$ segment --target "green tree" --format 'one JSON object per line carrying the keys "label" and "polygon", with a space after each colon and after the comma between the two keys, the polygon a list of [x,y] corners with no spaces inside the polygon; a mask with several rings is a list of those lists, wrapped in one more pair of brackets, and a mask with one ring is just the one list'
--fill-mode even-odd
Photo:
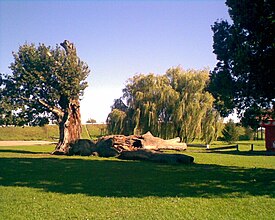
{"label": "green tree", "polygon": [[[166,139],[178,136],[183,142],[191,142],[197,137],[201,136],[202,132],[208,132],[206,126],[217,126],[216,122],[219,118],[219,114],[213,110],[213,98],[210,93],[205,90],[209,79],[208,70],[200,70],[202,71],[190,70],[186,71],[179,67],[168,69],[167,74],[161,75],[150,74],[146,75],[142,74],[136,75],[127,82],[126,86],[123,90],[123,97],[126,102],[126,104],[116,100],[112,108],[112,111],[108,117],[109,131],[115,133],[119,132],[130,134],[128,133],[140,134],[149,131],[155,135]],[[208,138],[207,141],[210,141],[210,136],[216,137],[216,127],[214,131],[208,134],[204,134],[203,138]],[[216,116],[209,120],[202,120],[206,117],[213,113]]]}
{"label": "green tree", "polygon": [[3,101],[3,91],[2,86],[3,82],[2,75],[0,72],[0,125],[1,125],[5,124],[4,120],[5,120],[4,110]]}
{"label": "green tree", "polygon": [[3,125],[4,123],[4,117],[5,117],[4,113],[3,98],[3,90],[2,86],[3,82],[2,75],[0,72],[0,125]]}
{"label": "green tree", "polygon": [[9,101],[5,95],[6,92],[5,91],[4,86],[5,78],[0,72],[0,126],[14,125],[21,124],[22,119],[18,118],[19,117],[14,117],[13,111],[12,110],[12,106],[8,103]]}
{"label": "green tree", "polygon": [[256,132],[250,127],[240,127],[239,130],[240,128],[240,133],[239,140],[253,140],[253,138],[254,138],[257,131]]}
{"label": "green tree", "polygon": [[114,134],[125,134],[125,125],[126,113],[116,108],[111,111],[112,112],[108,115],[107,120],[107,128],[109,132],[109,133]]}
{"label": "green tree", "polygon": [[111,106],[111,108],[112,110],[117,109],[122,111],[125,112],[129,109],[128,108],[124,103],[122,99],[123,98],[118,98],[120,99],[115,99],[114,102],[113,106]]}
{"label": "green tree", "polygon": [[[148,131],[152,132],[152,134],[160,136],[166,138],[170,135],[166,126],[164,126],[171,122],[171,118],[172,110],[175,105],[175,99],[177,98],[177,94],[170,86],[168,78],[165,76],[150,74],[146,75],[142,74],[139,74],[128,80],[126,87],[123,91],[124,95],[123,96],[127,102],[128,108],[128,124],[132,125],[132,130],[134,134],[144,133]],[[160,128],[165,127],[165,129]]]}
{"label": "green tree", "polygon": [[256,132],[260,126],[260,122],[266,119],[266,115],[267,117],[265,110],[259,107],[258,105],[254,104],[250,107],[251,108],[246,109],[241,120],[242,125],[247,128],[251,128],[256,134]]}
{"label": "green tree", "polygon": [[175,130],[180,139],[186,143],[191,142],[197,137],[200,136],[202,131],[201,128],[202,121],[205,116],[207,111],[212,108],[213,103],[214,99],[210,93],[206,91],[206,88],[209,78],[208,70],[206,69],[197,71],[193,70],[184,71],[182,68],[178,67],[169,69],[166,74],[170,81],[172,88],[179,94],[176,102],[176,106],[174,110],[173,117],[173,122]]}
{"label": "green tree", "polygon": [[225,125],[225,126],[222,132],[223,136],[225,141],[229,143],[233,143],[239,139],[239,132],[238,128],[232,119],[230,119]]}
{"label": "green tree", "polygon": [[203,116],[201,127],[202,125],[202,134],[201,138],[205,143],[206,145],[210,145],[212,141],[217,140],[220,130],[221,132],[222,124],[223,124],[222,119],[217,111],[213,109],[208,109],[206,112],[204,118]]}
{"label": "green tree", "polygon": [[87,123],[91,123],[92,124],[96,123],[96,120],[92,118],[90,118],[85,122]]}
{"label": "green tree", "polygon": [[[218,60],[217,65],[211,73],[211,82],[209,88],[216,100],[215,103],[217,108],[223,116],[227,116],[236,107],[240,115],[252,106],[257,106],[263,109],[271,109],[274,101],[275,93],[274,61],[275,53],[274,47],[275,38],[274,31],[275,33],[274,11],[275,5],[273,0],[244,0],[240,1],[234,0],[227,0],[226,3],[229,9],[229,14],[233,23],[224,20],[216,22],[212,27],[214,35],[213,38],[214,41],[213,48]],[[274,108],[273,111],[267,111],[267,113],[274,113]]]}
{"label": "green tree", "polygon": [[83,95],[83,92],[87,85],[86,79],[90,71],[87,65],[78,58],[76,53],[76,49],[73,44],[66,40],[61,45],[63,49],[57,45],[53,48],[40,43],[38,47],[33,44],[20,46],[17,53],[13,53],[14,61],[9,68],[13,71],[11,75],[6,75],[3,80],[4,88],[3,94],[8,104],[13,107],[13,112],[17,117],[21,119],[21,123],[33,125],[42,125],[47,123],[50,118],[56,120],[59,126],[59,140],[54,153],[65,154],[68,152],[68,144],[75,141],[80,138],[81,126],[81,122],[79,98]]}

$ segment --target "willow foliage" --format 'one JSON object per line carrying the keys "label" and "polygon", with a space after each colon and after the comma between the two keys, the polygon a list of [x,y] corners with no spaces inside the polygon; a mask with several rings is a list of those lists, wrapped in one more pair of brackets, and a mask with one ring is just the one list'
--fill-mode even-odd
{"label": "willow foliage", "polygon": [[[125,111],[124,123],[121,129],[122,132],[140,134],[150,131],[154,135],[166,138],[180,137],[183,142],[191,142],[196,138],[203,138],[207,143],[216,138],[218,129],[215,129],[208,134],[204,134],[210,130],[205,129],[209,126],[217,126],[215,122],[219,120],[219,114],[212,109],[214,99],[211,94],[206,91],[209,78],[208,70],[184,70],[180,67],[171,68],[163,75],[147,74],[149,75],[139,74],[128,80],[126,86],[123,90],[123,99],[125,100],[127,108]],[[114,108],[108,118],[109,124],[118,123],[117,117],[111,117],[115,112]],[[109,129],[113,134],[115,130]],[[209,114],[212,116],[211,121]]]}
{"label": "willow foliage", "polygon": [[123,134],[124,132],[124,121],[126,117],[126,113],[118,109],[113,109],[113,111],[109,114],[107,122],[108,122],[108,130],[112,131],[113,134]]}
{"label": "willow foliage", "polygon": [[178,92],[179,96],[173,116],[173,123],[176,131],[176,135],[180,137],[182,141],[187,142],[191,142],[202,133],[202,121],[206,114],[207,110],[212,108],[212,105],[214,100],[211,94],[206,91],[205,90],[207,84],[209,79],[208,75],[208,71],[206,69],[197,71],[195,70],[190,70],[184,71],[181,67],[169,69],[166,74],[170,81],[173,89]]}

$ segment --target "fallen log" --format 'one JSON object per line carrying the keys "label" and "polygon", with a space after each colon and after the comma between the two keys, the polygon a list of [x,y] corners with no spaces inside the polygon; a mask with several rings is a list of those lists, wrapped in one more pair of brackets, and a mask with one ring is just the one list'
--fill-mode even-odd
{"label": "fallen log", "polygon": [[145,149],[137,149],[139,150],[131,151],[122,151],[118,157],[119,159],[132,160],[141,160],[157,162],[161,163],[176,164],[189,164],[193,163],[194,159],[193,157],[181,154],[167,154],[151,150]]}
{"label": "fallen log", "polygon": [[181,143],[179,142],[179,138],[167,140],[162,139],[158,137],[154,137],[150,132],[148,132],[145,134],[140,136],[140,139],[142,144],[142,148],[146,149],[155,150],[173,150],[182,151],[187,149],[187,147],[186,143]]}
{"label": "fallen log", "polygon": [[186,150],[187,146],[185,143],[179,143],[179,139],[164,140],[160,138],[153,136],[149,131],[145,134],[140,136],[134,135],[127,136],[121,135],[114,135],[104,136],[100,138],[95,142],[86,139],[82,140],[78,140],[77,142],[70,144],[69,152],[68,155],[83,155],[81,156],[97,155],[101,157],[117,157],[121,159],[140,160],[145,160],[172,164],[183,163],[188,164],[193,162],[194,158],[181,154],[166,154],[156,151],[169,150],[175,150],[179,151]]}
{"label": "fallen log", "polygon": [[75,142],[70,144],[69,147],[68,154],[69,156],[73,155],[88,156],[89,156],[95,153],[96,151],[96,146],[94,142],[88,139],[81,139]]}
{"label": "fallen log", "polygon": [[102,137],[97,140],[96,144],[96,148],[99,156],[106,157],[110,157],[117,156],[123,151],[133,151],[139,149],[145,149],[158,151],[161,150],[174,150],[181,151],[186,150],[187,146],[185,143],[179,143],[179,139],[164,140],[160,138],[154,136],[148,131],[146,134],[138,136],[139,135],[132,135],[128,136],[120,135],[111,135]]}

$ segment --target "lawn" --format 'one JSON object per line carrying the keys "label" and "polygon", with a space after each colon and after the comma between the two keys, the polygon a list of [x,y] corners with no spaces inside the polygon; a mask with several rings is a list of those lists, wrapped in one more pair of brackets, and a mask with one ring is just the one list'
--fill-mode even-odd
{"label": "lawn", "polygon": [[[19,141],[23,140],[27,141],[36,140],[41,140],[46,141],[44,140],[53,141],[57,141],[59,137],[59,133],[58,126],[56,125],[46,125],[42,127],[37,126],[35,127],[30,126],[20,127],[0,127],[0,141],[5,141],[12,140]],[[99,136],[104,135],[107,133],[106,126],[106,124],[84,124],[83,126],[82,124],[82,129],[81,138],[86,139],[95,138]]]}
{"label": "lawn", "polygon": [[42,146],[28,146],[0,147],[0,219],[214,219],[275,219],[274,205],[275,187],[275,157],[271,155],[265,155],[262,141],[259,146],[255,146],[256,152],[247,152],[245,143],[239,152],[230,150],[213,152],[191,148],[184,153],[195,157],[195,163],[191,165],[171,165],[134,161],[123,161],[115,158],[51,156],[47,153],[53,151],[54,145]]}

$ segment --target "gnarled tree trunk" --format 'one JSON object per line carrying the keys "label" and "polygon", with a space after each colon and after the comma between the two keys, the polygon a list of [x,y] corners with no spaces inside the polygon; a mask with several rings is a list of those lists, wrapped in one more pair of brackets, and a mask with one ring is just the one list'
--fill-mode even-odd
{"label": "gnarled tree trunk", "polygon": [[81,121],[80,108],[79,101],[77,100],[71,100],[69,104],[69,106],[63,114],[59,121],[59,141],[57,145],[53,154],[66,154],[66,156],[69,152],[70,144],[72,144],[76,142],[76,141],[80,139],[81,131]]}

